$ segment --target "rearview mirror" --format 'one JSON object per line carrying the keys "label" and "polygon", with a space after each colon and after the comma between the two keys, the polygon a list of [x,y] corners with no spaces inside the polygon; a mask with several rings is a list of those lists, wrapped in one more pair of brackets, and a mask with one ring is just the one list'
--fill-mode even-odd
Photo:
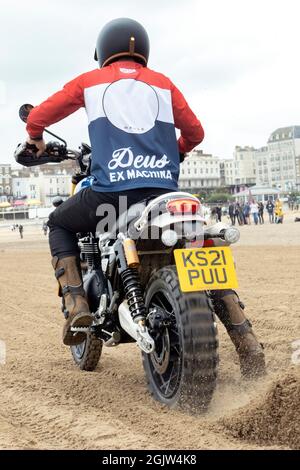
{"label": "rearview mirror", "polygon": [[27,121],[28,116],[30,112],[34,107],[33,105],[29,104],[24,104],[20,107],[19,112],[19,116],[22,121],[26,123]]}

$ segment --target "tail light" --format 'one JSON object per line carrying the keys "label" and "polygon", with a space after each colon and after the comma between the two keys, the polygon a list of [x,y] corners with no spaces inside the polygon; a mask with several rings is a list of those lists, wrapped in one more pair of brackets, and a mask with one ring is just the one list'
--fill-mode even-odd
{"label": "tail light", "polygon": [[205,248],[214,247],[215,245],[215,243],[213,239],[204,239],[206,240],[200,239],[202,240],[197,240],[187,243],[186,247],[191,248]]}
{"label": "tail light", "polygon": [[166,206],[168,212],[174,215],[188,215],[195,214],[199,211],[200,207],[200,202],[192,199],[176,199],[169,201]]}
{"label": "tail light", "polygon": [[203,247],[214,247],[215,245],[215,243],[213,239],[205,239],[203,245]]}

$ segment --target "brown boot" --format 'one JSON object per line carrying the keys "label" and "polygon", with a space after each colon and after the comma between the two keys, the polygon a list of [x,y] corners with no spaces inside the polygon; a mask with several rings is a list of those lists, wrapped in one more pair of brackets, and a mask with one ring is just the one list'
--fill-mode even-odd
{"label": "brown boot", "polygon": [[64,313],[66,320],[63,330],[63,343],[68,346],[79,344],[84,341],[86,334],[82,332],[76,333],[71,332],[71,327],[88,327],[92,324],[93,318],[89,310],[89,307],[86,299],[81,277],[78,270],[77,259],[75,256],[70,256],[59,260],[56,256],[52,260],[52,264],[55,271],[55,275],[60,285],[63,298],[63,303]]}
{"label": "brown boot", "polygon": [[225,324],[226,328],[239,356],[241,372],[245,378],[252,378],[262,376],[266,374],[265,358],[262,344],[259,343],[252,329],[251,324],[246,318],[243,309],[243,305],[236,294],[232,293],[223,297],[222,302],[226,309],[223,313],[221,320]]}
{"label": "brown boot", "polygon": [[266,374],[265,358],[262,344],[259,343],[251,327],[251,323],[247,319],[241,325],[232,325],[232,329],[228,333],[234,345],[239,356],[241,374],[246,378],[253,378],[263,376]]}

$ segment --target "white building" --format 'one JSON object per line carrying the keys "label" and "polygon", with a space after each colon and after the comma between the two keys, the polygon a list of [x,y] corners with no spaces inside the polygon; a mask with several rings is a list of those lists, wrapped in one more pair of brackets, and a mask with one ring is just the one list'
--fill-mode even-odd
{"label": "white building", "polygon": [[234,154],[235,168],[235,185],[241,186],[242,185],[248,186],[249,185],[254,185],[256,182],[256,168],[255,161],[256,149],[252,147],[242,147],[236,146]]}
{"label": "white building", "polygon": [[269,186],[270,184],[271,173],[270,158],[269,151],[267,146],[263,147],[260,147],[262,148],[256,150],[255,158],[256,172],[256,181],[257,185],[265,185]]}
{"label": "white building", "polygon": [[259,186],[267,186],[277,188],[282,191],[287,191],[300,190],[300,125],[276,129],[271,135],[266,146],[256,149],[252,147],[235,147],[234,158],[231,160],[222,160],[221,167],[222,185],[231,186],[234,192],[245,189],[255,184]]}
{"label": "white building", "polygon": [[12,176],[12,189],[14,197],[18,199],[27,197],[29,199],[36,199],[40,200],[40,182],[39,175],[32,173],[28,176]]}
{"label": "white building", "polygon": [[296,188],[299,192],[300,190],[300,153],[295,157],[296,173]]}
{"label": "white building", "polygon": [[221,178],[221,185],[224,186],[235,186],[236,174],[236,163],[234,159],[225,159],[220,162]]}
{"label": "white building", "polygon": [[[300,189],[300,126],[289,126],[291,127],[280,128],[274,131],[271,135],[268,141],[268,160],[266,164],[269,168],[268,175],[268,182],[271,186],[276,187],[284,191],[288,191]],[[257,163],[259,166],[261,161],[258,157]]]}
{"label": "white building", "polygon": [[236,146],[232,159],[225,159],[220,162],[221,172],[221,186],[230,186],[235,192],[238,190],[243,189],[256,183],[256,165],[255,161],[256,151],[253,147],[244,147]]}
{"label": "white building", "polygon": [[64,199],[68,198],[71,192],[71,177],[65,173],[59,174],[44,174],[40,173],[40,188],[41,200],[44,206],[51,206],[53,200],[56,196],[60,196]]}
{"label": "white building", "polygon": [[188,155],[180,166],[179,186],[181,190],[189,190],[195,193],[198,193],[202,190],[208,190],[220,187],[221,183],[220,163],[220,159],[209,154],[205,154],[200,150],[195,150]]}
{"label": "white building", "polygon": [[12,195],[12,184],[11,169],[11,165],[9,164],[0,164],[0,202],[2,198],[4,201],[7,197]]}
{"label": "white building", "polygon": [[70,196],[71,188],[71,180],[70,176],[64,173],[58,174],[45,174],[40,172],[38,173],[29,173],[25,175],[15,176],[12,177],[12,187],[14,198],[24,198],[25,196],[29,199],[36,199],[41,201],[41,205],[47,207],[51,206],[53,198],[59,195],[64,199]]}

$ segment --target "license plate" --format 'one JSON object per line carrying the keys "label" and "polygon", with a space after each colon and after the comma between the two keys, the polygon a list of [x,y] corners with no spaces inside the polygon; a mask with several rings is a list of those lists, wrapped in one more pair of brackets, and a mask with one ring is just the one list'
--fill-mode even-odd
{"label": "license plate", "polygon": [[174,251],[175,260],[181,289],[183,292],[187,292],[207,290],[232,289],[236,289],[238,284],[233,257],[230,247],[217,247],[214,248],[178,249]]}

